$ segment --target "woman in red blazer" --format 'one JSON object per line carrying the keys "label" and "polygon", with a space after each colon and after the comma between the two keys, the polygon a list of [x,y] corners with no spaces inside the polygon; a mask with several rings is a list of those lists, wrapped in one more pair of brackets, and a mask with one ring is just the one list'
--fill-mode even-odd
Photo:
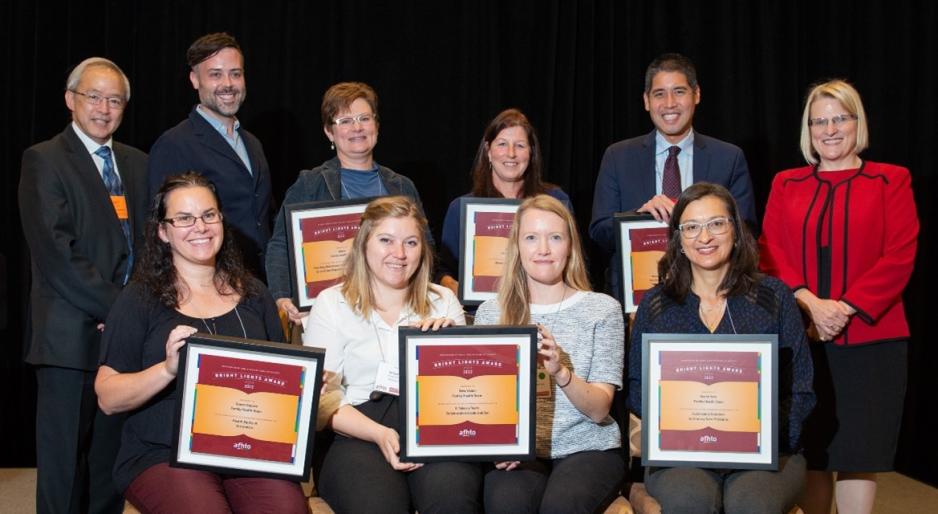
{"label": "woman in red blazer", "polygon": [[801,151],[810,165],[781,172],[775,176],[765,214],[761,239],[762,268],[791,286],[809,324],[809,335],[814,339],[815,391],[819,400],[804,429],[804,446],[809,468],[804,512],[829,512],[834,491],[833,472],[838,471],[836,489],[838,512],[871,512],[876,488],[875,473],[892,470],[905,392],[909,330],[901,296],[913,269],[919,225],[907,168],[862,160],[859,155],[868,145],[867,119],[858,92],[847,82],[836,80],[815,86],[808,95],[803,112]]}

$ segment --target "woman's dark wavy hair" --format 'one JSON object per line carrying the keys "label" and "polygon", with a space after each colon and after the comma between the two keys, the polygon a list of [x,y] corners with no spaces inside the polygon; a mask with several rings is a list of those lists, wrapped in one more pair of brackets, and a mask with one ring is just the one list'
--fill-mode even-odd
{"label": "woman's dark wavy hair", "polygon": [[484,132],[473,163],[471,173],[473,185],[471,194],[476,197],[489,197],[500,198],[504,196],[495,188],[492,177],[492,166],[488,156],[489,147],[501,131],[508,128],[519,126],[525,130],[529,142],[530,156],[528,166],[523,176],[522,198],[527,198],[547,193],[548,189],[555,188],[552,184],[544,182],[542,178],[542,159],[539,142],[535,129],[526,116],[519,109],[511,108],[501,112],[489,123]]}
{"label": "woman's dark wavy hair", "polygon": [[[133,281],[142,284],[157,297],[161,304],[174,309],[179,306],[179,299],[186,291],[181,290],[170,245],[160,239],[158,231],[166,216],[166,198],[172,192],[179,189],[201,187],[211,190],[220,211],[221,208],[215,187],[208,179],[195,172],[191,171],[178,175],[167,177],[153,199],[144,230],[143,250],[135,265]],[[243,297],[252,297],[260,294],[254,279],[244,266],[241,255],[227,223],[223,220],[224,239],[216,258],[214,279],[216,290],[221,294],[229,294],[233,290]]]}
{"label": "woman's dark wavy hair", "polygon": [[694,184],[682,192],[676,203],[669,222],[669,231],[670,235],[666,252],[658,264],[658,271],[664,293],[676,301],[683,303],[691,288],[693,280],[690,262],[685,254],[681,252],[681,235],[679,230],[680,220],[686,207],[692,202],[708,196],[715,197],[723,202],[730,216],[734,232],[734,245],[731,252],[729,269],[719,288],[719,292],[731,296],[747,294],[758,283],[760,275],[758,268],[759,254],[757,244],[746,224],[740,217],[736,201],[725,187],[716,184],[702,182]]}

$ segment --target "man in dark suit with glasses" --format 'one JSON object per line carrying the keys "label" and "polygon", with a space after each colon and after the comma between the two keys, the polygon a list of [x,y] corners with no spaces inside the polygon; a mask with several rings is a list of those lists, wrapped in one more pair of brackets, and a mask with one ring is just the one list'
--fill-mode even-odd
{"label": "man in dark suit with glasses", "polygon": [[32,281],[30,299],[31,336],[25,360],[37,367],[37,513],[122,512],[124,502],[112,482],[112,469],[119,444],[122,417],[104,415],[98,408],[93,385],[98,365],[101,330],[110,309],[129,278],[133,266],[134,244],[141,241],[146,210],[146,153],[113,140],[112,136],[119,126],[131,93],[128,79],[116,64],[104,58],[88,58],[75,67],[66,83],[65,102],[72,114],[72,122],[59,134],[24,151],[18,196],[22,225],[32,260]]}

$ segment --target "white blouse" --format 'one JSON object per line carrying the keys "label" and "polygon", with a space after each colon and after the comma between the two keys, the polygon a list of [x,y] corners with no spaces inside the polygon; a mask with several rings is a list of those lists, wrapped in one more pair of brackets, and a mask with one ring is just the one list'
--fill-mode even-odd
{"label": "white blouse", "polygon": [[[422,320],[408,307],[403,308],[394,326],[389,326],[377,312],[373,311],[367,319],[355,311],[344,298],[339,284],[323,291],[317,298],[310,312],[303,335],[303,345],[326,348],[324,369],[337,373],[342,392],[341,405],[358,405],[367,401],[374,388],[379,363],[383,360],[395,368],[399,365],[398,327],[411,325]],[[429,318],[451,318],[456,325],[465,325],[465,314],[455,295],[447,288],[431,283]]]}

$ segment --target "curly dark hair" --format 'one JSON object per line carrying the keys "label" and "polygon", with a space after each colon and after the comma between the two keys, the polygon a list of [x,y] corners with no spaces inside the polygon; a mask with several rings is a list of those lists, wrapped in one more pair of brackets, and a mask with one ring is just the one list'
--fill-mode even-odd
{"label": "curly dark hair", "polygon": [[[154,294],[163,305],[174,309],[178,307],[180,297],[185,294],[185,285],[181,284],[174,265],[172,250],[169,244],[159,238],[159,226],[166,222],[166,199],[171,192],[179,189],[201,187],[210,190],[221,211],[221,207],[214,184],[196,172],[190,171],[179,175],[167,177],[154,197],[144,230],[143,250],[135,262],[133,281],[139,283]],[[223,243],[216,257],[214,281],[216,289],[220,294],[229,294],[232,290],[245,298],[257,296],[260,292],[257,287],[254,277],[245,269],[240,252],[227,223],[223,220]]]}
{"label": "curly dark hair", "polygon": [[528,167],[523,176],[522,199],[545,193],[557,186],[543,181],[542,176],[542,158],[539,141],[534,127],[525,115],[519,109],[511,108],[499,113],[487,126],[478,147],[471,171],[472,179],[472,195],[476,197],[488,197],[501,198],[502,194],[495,188],[492,177],[492,165],[488,157],[489,146],[502,130],[517,126],[522,127],[527,135],[530,151],[530,155]]}
{"label": "curly dark hair", "polygon": [[694,184],[683,191],[674,207],[669,224],[669,239],[666,252],[658,264],[658,271],[664,294],[682,304],[691,289],[693,279],[690,262],[687,257],[681,250],[680,220],[686,207],[692,202],[708,196],[715,197],[724,203],[734,229],[734,245],[730,257],[729,269],[717,291],[731,296],[748,294],[759,282],[761,275],[758,271],[759,254],[757,245],[747,225],[740,217],[736,201],[726,188],[717,184],[701,182]]}

